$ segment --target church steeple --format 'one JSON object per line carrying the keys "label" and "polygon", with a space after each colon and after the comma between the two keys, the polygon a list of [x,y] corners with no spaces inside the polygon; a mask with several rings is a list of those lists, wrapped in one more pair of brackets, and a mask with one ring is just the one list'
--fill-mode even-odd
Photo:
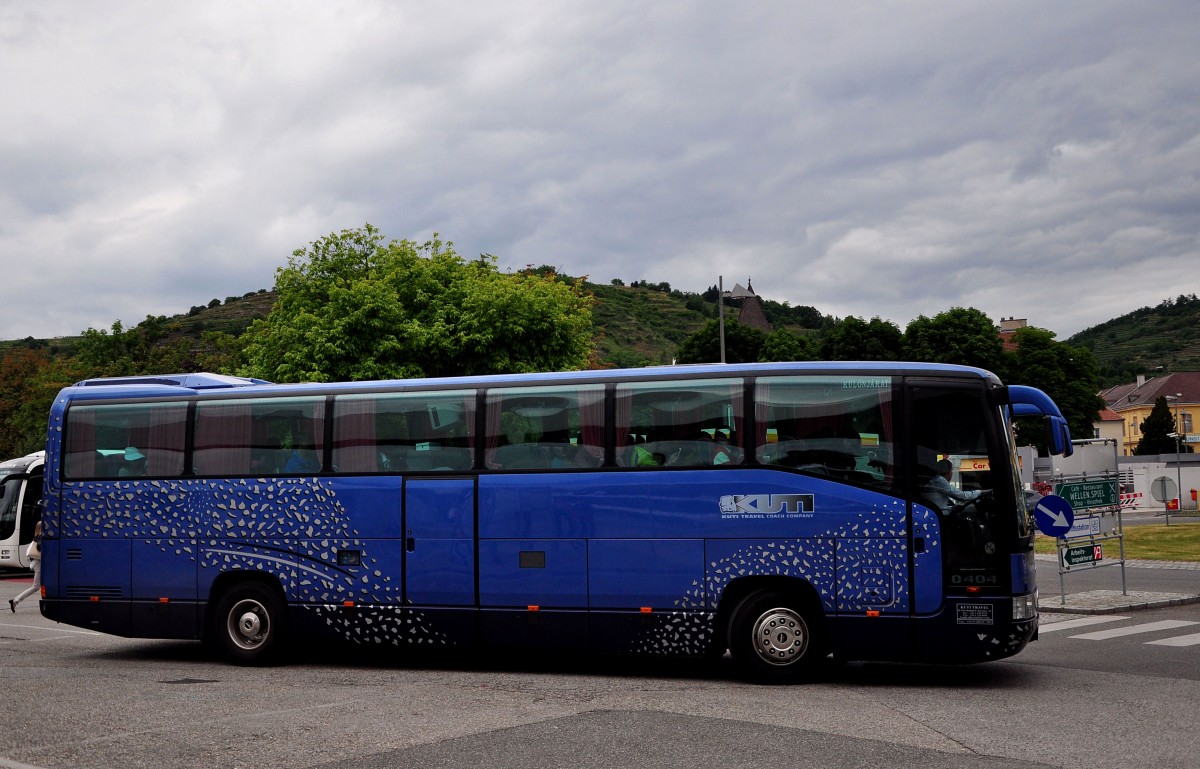
{"label": "church steeple", "polygon": [[738,322],[769,334],[773,329],[766,317],[759,297],[754,293],[750,279],[748,278],[747,287],[743,288],[736,284],[730,298],[740,299],[741,307]]}

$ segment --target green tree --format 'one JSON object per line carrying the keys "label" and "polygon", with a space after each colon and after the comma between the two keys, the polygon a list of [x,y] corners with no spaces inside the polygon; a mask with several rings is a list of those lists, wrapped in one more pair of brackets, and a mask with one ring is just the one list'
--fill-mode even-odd
{"label": "green tree", "polygon": [[137,371],[137,363],[142,357],[138,348],[138,340],[132,332],[126,331],[121,321],[116,319],[109,330],[89,328],[84,331],[76,346],[75,356],[87,377],[114,376],[130,375],[143,372]]}
{"label": "green tree", "polygon": [[47,435],[48,415],[55,396],[60,389],[79,379],[79,372],[73,369],[69,362],[51,359],[45,350],[10,349],[0,362],[0,457],[9,458],[21,456],[44,447]]}
{"label": "green tree", "polygon": [[[726,321],[725,326],[725,360],[729,363],[757,362],[760,358],[766,336],[762,331],[733,321]],[[720,363],[720,321],[715,319],[707,321],[703,327],[680,345],[677,358],[677,363]]]}
{"label": "green tree", "polygon": [[[1098,369],[1095,357],[1090,351],[1055,341],[1053,332],[1033,327],[1019,329],[1014,336],[1016,350],[1008,355],[997,372],[1007,384],[1019,384],[1037,387],[1052,398],[1066,416],[1073,438],[1090,438],[1104,403],[1099,396]],[[1022,419],[1018,427],[1018,442],[1042,446],[1041,425]]]}
{"label": "green tree", "polygon": [[1003,345],[994,324],[988,316],[977,309],[956,307],[929,318],[922,315],[910,322],[905,331],[903,348],[905,357],[913,361],[934,362],[978,367],[995,372],[1002,368],[1004,357]]}
{"label": "green tree", "polygon": [[194,358],[192,341],[171,335],[179,329],[165,316],[147,316],[139,325],[127,329],[120,320],[114,321],[109,330],[90,328],[84,331],[76,347],[75,356],[85,377],[120,376],[192,370]]}
{"label": "green tree", "polygon": [[782,329],[777,329],[765,337],[758,359],[763,362],[782,361],[803,361],[812,360],[815,356],[815,351],[812,343],[806,338],[798,337]]}
{"label": "green tree", "polygon": [[245,364],[244,348],[247,340],[225,332],[213,331],[202,332],[200,344],[190,348],[193,364],[185,367],[178,367],[172,370],[185,370],[206,371],[223,374],[236,375]]}
{"label": "green tree", "polygon": [[903,338],[900,329],[894,323],[875,317],[868,322],[856,317],[848,317],[832,325],[821,338],[819,345],[820,357],[825,360],[851,361],[855,360],[874,361],[901,360]]}
{"label": "green tree", "polygon": [[282,382],[352,380],[581,369],[587,365],[592,339],[591,310],[593,299],[579,281],[563,281],[553,274],[501,273],[490,254],[468,262],[437,238],[420,245],[405,240],[386,243],[378,230],[370,225],[329,235],[296,252],[276,274],[277,299],[268,317],[254,322],[246,332],[244,374]]}
{"label": "green tree", "polygon": [[1172,453],[1176,452],[1176,439],[1168,436],[1175,432],[1175,419],[1171,412],[1167,398],[1160,395],[1156,400],[1151,412],[1142,423],[1140,427],[1142,436],[1134,450],[1134,455],[1152,455]]}

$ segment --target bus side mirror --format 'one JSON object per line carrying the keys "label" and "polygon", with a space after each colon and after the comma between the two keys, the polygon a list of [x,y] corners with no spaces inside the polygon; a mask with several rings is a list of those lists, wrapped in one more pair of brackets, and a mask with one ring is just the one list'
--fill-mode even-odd
{"label": "bus side mirror", "polygon": [[1044,418],[1045,438],[1050,455],[1061,455],[1065,457],[1071,456],[1073,452],[1069,428],[1064,418],[1057,416],[1049,415]]}
{"label": "bus side mirror", "polygon": [[1042,391],[1032,387],[1016,385],[1010,385],[998,394],[999,399],[1007,400],[1013,417],[1039,415],[1044,415],[1045,440],[1050,454],[1068,457],[1073,453],[1073,447],[1067,422],[1056,404]]}

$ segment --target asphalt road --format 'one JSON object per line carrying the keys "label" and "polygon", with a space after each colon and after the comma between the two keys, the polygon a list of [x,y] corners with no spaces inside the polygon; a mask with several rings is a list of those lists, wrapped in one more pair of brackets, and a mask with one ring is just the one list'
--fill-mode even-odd
{"label": "asphalt road", "polygon": [[[1200,751],[1200,645],[1157,645],[1198,632],[1200,604],[1107,619],[1096,628],[1126,629],[1127,634],[1092,640],[1088,628],[1052,630],[1011,660],[965,667],[830,663],[811,683],[786,687],[753,686],[736,679],[727,660],[714,663],[621,658],[577,659],[470,655],[414,658],[357,647],[302,650],[294,664],[273,668],[235,668],[214,660],[196,643],[127,640],[54,625],[25,605],[17,614],[0,613],[0,687],[6,698],[0,744],[0,767],[335,767],[342,769],[393,767],[746,767],[775,763],[805,767],[1117,767],[1194,768]],[[0,580],[0,600],[25,587],[20,580]],[[1137,630],[1150,622],[1167,622],[1170,629]]]}

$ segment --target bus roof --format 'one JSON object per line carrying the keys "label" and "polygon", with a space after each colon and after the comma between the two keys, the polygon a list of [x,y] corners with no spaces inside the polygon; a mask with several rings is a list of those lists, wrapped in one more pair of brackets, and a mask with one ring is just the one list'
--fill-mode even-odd
{"label": "bus roof", "polygon": [[567,382],[584,384],[624,381],[827,373],[833,375],[963,377],[1000,383],[996,376],[983,369],[955,365],[886,361],[851,362],[833,361],[730,364],[696,364],[640,368],[486,375],[416,379],[294,384],[274,384],[264,380],[203,373],[87,379],[63,390],[61,395],[70,400],[95,400],[185,397],[203,392],[236,391],[238,395],[315,395],[335,391],[348,393],[387,390],[403,391],[552,384]]}
{"label": "bus roof", "polygon": [[8,460],[0,463],[0,478],[10,475],[23,473],[36,463],[43,462],[45,455],[45,451],[38,451],[25,456]]}

